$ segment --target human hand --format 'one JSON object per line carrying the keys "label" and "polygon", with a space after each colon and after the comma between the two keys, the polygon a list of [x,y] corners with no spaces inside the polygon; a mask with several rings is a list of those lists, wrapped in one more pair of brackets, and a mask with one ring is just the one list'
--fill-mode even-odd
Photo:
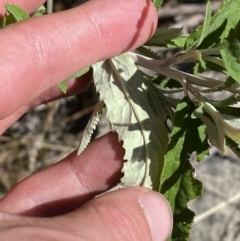
{"label": "human hand", "polygon": [[[74,152],[58,163],[24,180],[18,184],[0,201],[0,223],[1,235],[0,240],[151,240],[165,240],[171,229],[171,214],[168,204],[160,195],[147,189],[138,187],[124,189],[104,194],[95,198],[95,195],[106,191],[117,183],[121,175],[122,162],[124,151],[119,143],[115,134],[109,134],[93,142],[79,157]],[[123,0],[119,1],[105,0],[94,0],[74,9],[51,15],[31,19],[10,26],[0,31],[1,44],[0,49],[2,57],[0,61],[1,84],[0,91],[0,134],[30,108],[63,96],[56,84],[81,69],[103,59],[109,58],[128,50],[136,48],[148,39],[154,32],[157,21],[157,15],[149,0]],[[86,75],[76,81],[72,80],[68,84],[68,95],[75,94],[83,90],[89,83],[90,76]],[[18,5],[30,12],[45,1],[11,0],[14,4]],[[0,0],[1,12],[6,0]]]}

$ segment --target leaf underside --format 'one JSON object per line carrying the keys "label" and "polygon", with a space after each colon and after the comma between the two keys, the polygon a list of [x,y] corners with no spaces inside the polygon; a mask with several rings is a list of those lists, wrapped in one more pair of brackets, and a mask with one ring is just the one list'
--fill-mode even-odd
{"label": "leaf underside", "polygon": [[118,133],[119,139],[123,141],[123,146],[125,150],[125,154],[124,159],[127,160],[124,164],[122,172],[124,173],[120,186],[133,186],[140,185],[152,188],[157,191],[159,187],[159,182],[160,172],[164,154],[168,140],[168,136],[166,128],[163,122],[156,117],[150,106],[147,95],[147,91],[143,77],[139,72],[132,59],[126,54],[116,57],[111,60],[102,61],[93,65],[93,75],[96,88],[100,95],[100,99],[106,104],[106,117],[110,122],[112,130]]}
{"label": "leaf underside", "polygon": [[90,142],[91,140],[92,135],[97,126],[97,125],[99,122],[102,111],[104,104],[102,101],[98,101],[98,102],[95,107],[92,114],[84,131],[84,133],[82,139],[82,140],[78,149],[77,155],[79,155],[83,152]]}

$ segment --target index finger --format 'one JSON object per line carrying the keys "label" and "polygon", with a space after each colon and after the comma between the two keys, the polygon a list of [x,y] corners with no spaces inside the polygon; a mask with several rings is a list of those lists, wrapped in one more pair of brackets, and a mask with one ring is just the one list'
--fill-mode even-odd
{"label": "index finger", "polygon": [[94,0],[73,9],[59,13],[34,18],[15,24],[0,31],[0,39],[1,43],[0,50],[2,58],[0,60],[0,94],[1,98],[0,105],[0,119],[6,117],[25,104],[33,99],[47,89],[55,85],[59,82],[67,78],[72,74],[100,60],[109,58],[128,50],[133,49],[144,43],[154,32],[157,22],[157,14],[155,9],[150,0]]}

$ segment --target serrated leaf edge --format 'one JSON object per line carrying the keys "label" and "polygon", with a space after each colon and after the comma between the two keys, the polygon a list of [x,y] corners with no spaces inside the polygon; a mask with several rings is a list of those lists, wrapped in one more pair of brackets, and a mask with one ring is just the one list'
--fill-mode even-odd
{"label": "serrated leaf edge", "polygon": [[101,114],[104,104],[104,102],[102,101],[98,101],[96,105],[85,129],[84,132],[81,142],[78,149],[77,155],[80,155],[86,148],[90,142],[91,140],[92,135],[98,124],[100,119]]}

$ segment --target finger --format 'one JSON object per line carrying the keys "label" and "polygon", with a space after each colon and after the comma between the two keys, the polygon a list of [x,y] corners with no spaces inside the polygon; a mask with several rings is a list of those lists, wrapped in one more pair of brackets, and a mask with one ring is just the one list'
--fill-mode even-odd
{"label": "finger", "polygon": [[0,18],[2,18],[4,16],[5,12],[5,7],[4,9],[5,4],[13,4],[18,6],[25,10],[27,13],[31,13],[35,10],[45,2],[47,1],[45,0],[30,0],[32,1],[26,0],[1,0],[0,3]]}
{"label": "finger", "polygon": [[172,227],[172,216],[170,208],[163,196],[146,188],[141,187],[132,187],[110,192],[93,199],[80,208],[66,215],[55,217],[50,219],[22,217],[15,215],[11,215],[4,213],[0,215],[1,238],[5,240],[29,240],[34,237],[38,240],[95,240],[118,241],[125,240],[134,241],[138,240],[151,241],[165,241],[170,234]]}
{"label": "finger", "polygon": [[124,152],[121,145],[118,143],[118,139],[116,134],[111,133],[93,142],[89,146],[80,156],[77,156],[75,151],[63,160],[52,166],[22,181],[0,201],[0,212],[19,213],[32,216],[53,216],[68,212],[78,207],[99,193],[107,190],[118,182],[120,178]]}
{"label": "finger", "polygon": [[16,111],[14,113],[7,117],[2,120],[0,120],[0,135],[2,135],[7,129],[8,128],[17,120],[24,114],[29,110],[27,109],[29,109],[27,105],[26,105],[24,106],[23,106]]}
{"label": "finger", "polygon": [[1,74],[0,91],[1,98],[0,107],[0,119],[2,119],[37,97],[42,93],[79,70],[100,60],[112,57],[130,49],[133,49],[144,43],[153,33],[157,22],[157,14],[155,9],[150,0],[117,0],[113,2],[112,0],[94,0],[73,9],[64,12],[33,18],[29,20],[23,21],[3,29],[0,32],[1,45],[0,48],[1,56],[5,57],[0,59],[0,76]]}
{"label": "finger", "polygon": [[[102,195],[92,200],[75,212],[68,214],[71,219],[78,218],[77,227],[82,227],[82,229],[77,231],[81,236],[86,237],[90,240],[142,240],[165,241],[170,234],[172,227],[172,214],[169,206],[163,196],[158,193],[145,188],[136,187],[134,188],[127,188]],[[75,226],[69,232],[74,231]],[[91,226],[91,229],[86,228]]]}
{"label": "finger", "polygon": [[67,82],[67,93],[65,94],[60,90],[58,86],[55,86],[47,90],[33,100],[27,104],[21,107],[13,113],[7,117],[1,120],[0,121],[0,135],[1,135],[14,123],[24,114],[29,110],[42,104],[47,103],[54,100],[62,98],[65,98],[69,96],[75,95],[87,89],[91,82],[92,77],[91,79],[92,74],[90,70],[88,73],[84,75],[77,79],[69,80]]}

